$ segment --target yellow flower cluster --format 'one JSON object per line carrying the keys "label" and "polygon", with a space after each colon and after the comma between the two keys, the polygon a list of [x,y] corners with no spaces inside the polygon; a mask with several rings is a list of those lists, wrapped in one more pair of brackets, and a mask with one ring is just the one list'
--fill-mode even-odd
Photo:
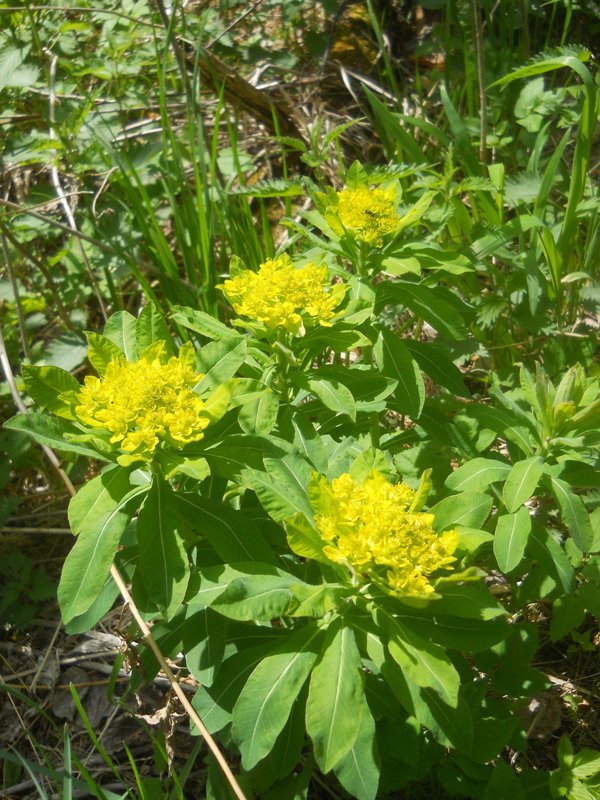
{"label": "yellow flower cluster", "polygon": [[190,352],[182,350],[179,357],[172,357],[166,362],[155,355],[130,363],[123,357],[110,362],[103,377],[88,376],[77,396],[75,412],[80,421],[91,427],[110,431],[112,443],[118,443],[121,450],[130,455],[117,459],[126,465],[136,460],[150,460],[159,443],[164,442],[176,446],[201,439],[209,420],[203,413],[204,404],[192,389],[203,376],[196,372],[190,358]]}
{"label": "yellow flower cluster", "polygon": [[337,213],[340,221],[348,233],[355,239],[376,247],[381,247],[383,243],[383,237],[395,231],[398,225],[399,217],[396,210],[396,195],[393,189],[372,188],[362,186],[357,188],[347,188],[337,193],[338,203]]}
{"label": "yellow flower cluster", "polygon": [[456,561],[453,555],[457,542],[457,534],[453,530],[438,535],[432,528],[433,514],[409,511],[415,492],[404,484],[392,485],[378,471],[372,470],[363,483],[359,484],[347,473],[329,483],[323,476],[319,478],[317,505],[319,512],[314,519],[322,536],[328,543],[324,548],[324,554],[333,562],[343,564],[360,573],[376,577],[380,567],[387,568],[387,584],[392,591],[404,595],[426,596],[434,591],[428,576]]}
{"label": "yellow flower cluster", "polygon": [[327,267],[309,264],[302,268],[296,268],[288,255],[282,255],[275,259],[269,259],[261,265],[257,273],[247,270],[240,275],[225,281],[222,288],[238,314],[262,323],[268,329],[275,329],[280,327],[293,334],[299,333],[303,327],[303,314],[327,326],[343,296],[346,287],[341,283],[328,288]]}

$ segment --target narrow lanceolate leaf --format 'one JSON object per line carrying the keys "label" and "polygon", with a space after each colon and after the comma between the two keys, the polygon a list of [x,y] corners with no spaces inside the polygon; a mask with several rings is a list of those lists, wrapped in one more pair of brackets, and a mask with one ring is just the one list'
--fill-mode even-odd
{"label": "narrow lanceolate leaf", "polygon": [[436,692],[448,706],[455,707],[457,703],[460,678],[458,673],[443,648],[420,637],[397,619],[381,609],[377,609],[376,616],[377,624],[387,632],[389,638],[387,643],[390,654],[406,675],[419,686],[430,688]]}
{"label": "narrow lanceolate leaf", "polygon": [[159,341],[164,341],[168,351],[172,349],[171,338],[168,327],[161,313],[153,303],[149,302],[144,307],[136,323],[137,350],[140,355],[149,347]]}
{"label": "narrow lanceolate leaf", "polygon": [[101,335],[87,331],[86,335],[88,342],[88,358],[90,362],[99,375],[103,376],[110,362],[116,359],[124,357],[122,351],[113,342]]}
{"label": "narrow lanceolate leaf", "polygon": [[136,332],[137,320],[133,315],[126,311],[119,311],[112,315],[106,324],[103,333],[105,337],[122,350],[128,361],[135,361],[137,357]]}
{"label": "narrow lanceolate leaf", "polygon": [[522,560],[531,530],[531,520],[527,508],[521,507],[516,513],[500,516],[497,523],[493,545],[494,553],[499,567],[502,572],[507,573],[516,567]]}
{"label": "narrow lanceolate leaf", "polygon": [[78,391],[81,387],[78,381],[69,373],[62,369],[52,366],[39,366],[25,365],[22,369],[22,376],[28,393],[38,405],[59,416],[69,419],[75,419],[68,404],[59,398],[62,393],[70,391]]}
{"label": "narrow lanceolate leaf", "polygon": [[306,729],[313,742],[315,757],[323,772],[327,773],[346,755],[358,737],[362,714],[366,711],[360,657],[352,629],[344,625],[339,618],[329,625],[326,641],[319,662],[312,672],[306,710]]}
{"label": "narrow lanceolate leaf", "polygon": [[395,410],[400,413],[407,414],[415,419],[419,417],[424,405],[425,395],[423,380],[419,369],[406,345],[400,338],[390,331],[382,330],[375,346],[374,352],[378,367],[385,376],[398,381],[394,394]]}
{"label": "narrow lanceolate leaf", "polygon": [[550,476],[552,491],[560,507],[562,516],[577,547],[583,552],[588,552],[594,540],[594,534],[587,509],[579,496],[574,493],[569,485],[564,481]]}
{"label": "narrow lanceolate leaf", "polygon": [[232,734],[240,749],[243,767],[249,770],[270,752],[280,732],[285,726],[295,699],[306,680],[317,658],[319,639],[322,633],[316,623],[312,623],[295,632],[286,638],[286,644],[262,660],[249,677],[234,707]]}
{"label": "narrow lanceolate leaf", "polygon": [[512,469],[508,463],[490,458],[474,458],[450,474],[444,484],[450,489],[457,492],[470,491],[485,491],[492,482],[505,480]]}
{"label": "narrow lanceolate leaf", "polygon": [[69,435],[77,436],[81,434],[81,429],[63,419],[58,419],[43,413],[23,413],[15,416],[5,422],[3,428],[18,431],[33,438],[37,442],[63,452],[72,452],[94,458],[108,460],[106,455],[101,454],[96,450],[68,439]]}
{"label": "narrow lanceolate leaf", "polygon": [[356,404],[353,396],[349,389],[343,384],[336,380],[321,379],[309,379],[307,382],[310,392],[316,396],[323,404],[327,408],[339,414],[346,414],[354,421],[356,418]]}
{"label": "narrow lanceolate leaf", "polygon": [[69,509],[69,517],[72,527],[78,538],[65,562],[58,591],[58,597],[62,615],[65,622],[83,614],[90,608],[102,590],[121,537],[127,526],[140,496],[148,490],[146,486],[131,487],[128,473],[123,469],[115,467],[90,481],[71,502]]}
{"label": "narrow lanceolate leaf", "polygon": [[333,769],[336,776],[346,791],[358,800],[375,800],[379,784],[380,770],[380,760],[379,751],[377,746],[375,722],[368,708],[362,713],[360,729],[356,740],[348,752]]}
{"label": "narrow lanceolate leaf", "polygon": [[515,463],[507,477],[503,489],[503,500],[509,513],[517,511],[523,504],[527,500],[531,497],[537,486],[544,469],[544,463],[542,457],[535,456]]}
{"label": "narrow lanceolate leaf", "polygon": [[139,563],[142,580],[149,597],[169,617],[179,609],[184,597],[190,572],[187,556],[180,533],[177,528],[176,504],[170,486],[156,477],[138,517],[137,534],[140,553]]}
{"label": "narrow lanceolate leaf", "polygon": [[468,491],[444,498],[430,509],[430,513],[434,514],[434,529],[440,532],[457,525],[478,529],[484,524],[491,510],[493,502],[489,495],[473,491]]}

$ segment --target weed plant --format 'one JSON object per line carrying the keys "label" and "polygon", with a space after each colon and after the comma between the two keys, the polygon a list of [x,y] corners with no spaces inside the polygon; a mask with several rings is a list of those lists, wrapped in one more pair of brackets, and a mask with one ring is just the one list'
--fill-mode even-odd
{"label": "weed plant", "polygon": [[[580,629],[600,617],[600,510],[599,506],[600,382],[595,358],[598,309],[598,199],[594,182],[598,91],[589,49],[569,43],[571,30],[594,12],[550,3],[542,27],[532,4],[442,3],[434,44],[457,69],[440,76],[434,100],[417,91],[410,114],[389,53],[377,65],[384,92],[363,86],[364,110],[382,146],[381,164],[344,160],[345,123],[328,131],[319,121],[305,138],[277,135],[281,174],[250,183],[250,157],[221,88],[208,102],[203,47],[222,33],[221,56],[231,47],[225,6],[192,14],[175,4],[163,18],[141,1],[120,10],[81,9],[65,22],[59,5],[3,11],[2,54],[11,138],[2,157],[16,178],[0,219],[12,298],[4,315],[18,323],[4,335],[30,408],[5,423],[9,436],[24,434],[59,452],[72,467],[90,458],[102,466],[69,503],[69,521],[77,540],[64,565],[57,596],[67,632],[92,628],[116,600],[115,564],[166,657],[181,653],[198,687],[192,705],[236,761],[240,791],[250,798],[313,797],[317,786],[361,800],[389,797],[431,781],[448,795],[489,800],[600,797],[600,752],[560,737],[548,769],[537,769],[527,758],[535,725],[521,713],[553,685],[538,661],[542,645],[567,641],[597,647]],[[291,19],[314,23],[314,6],[266,4],[282,11],[280,38],[288,41]],[[231,789],[212,760],[207,771],[206,797],[227,797]],[[384,44],[385,15],[370,1],[365,8],[375,43]],[[143,680],[152,680],[160,665],[142,645]],[[71,373],[83,362],[82,332],[92,373],[81,382]],[[274,229],[267,212],[276,199],[282,212]],[[140,798],[154,790],[134,771]],[[63,781],[70,781],[68,734]],[[36,178],[29,194],[22,186],[27,173]]]}

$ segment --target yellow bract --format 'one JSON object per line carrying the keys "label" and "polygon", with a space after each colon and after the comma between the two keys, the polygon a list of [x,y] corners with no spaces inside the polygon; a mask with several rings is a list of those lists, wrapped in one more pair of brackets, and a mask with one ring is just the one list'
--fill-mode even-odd
{"label": "yellow bract", "polygon": [[257,273],[247,270],[240,275],[225,281],[222,288],[237,313],[261,323],[268,329],[282,328],[293,334],[300,332],[303,326],[303,314],[315,320],[320,324],[327,326],[343,296],[346,287],[342,284],[328,286],[327,267],[309,264],[302,268],[296,268],[287,254],[274,259],[269,259],[261,265]]}
{"label": "yellow bract", "polygon": [[398,225],[399,219],[396,209],[396,192],[392,189],[372,188],[362,186],[357,188],[346,188],[337,194],[338,202],[337,213],[340,221],[348,233],[355,239],[376,247],[381,247],[383,243],[383,237],[395,231]]}
{"label": "yellow bract", "polygon": [[378,567],[388,568],[386,576],[389,588],[402,595],[427,596],[435,591],[428,577],[441,568],[447,567],[455,561],[453,555],[458,539],[455,530],[439,534],[432,529],[434,518],[432,514],[409,511],[415,492],[404,484],[391,485],[377,470],[372,470],[362,484],[357,483],[347,472],[329,483],[322,475],[318,480],[319,496],[317,504],[319,512],[315,518],[317,528],[328,543],[324,548],[324,553],[331,561],[347,565],[358,573],[375,575]]}
{"label": "yellow bract", "polygon": [[201,439],[209,420],[203,413],[204,404],[192,389],[203,376],[193,369],[187,351],[164,362],[154,355],[131,363],[120,357],[110,362],[103,377],[88,376],[77,397],[75,412],[80,421],[88,426],[109,431],[111,443],[118,443],[121,450],[130,455],[117,459],[126,465],[136,460],[150,461],[160,441],[176,446]]}

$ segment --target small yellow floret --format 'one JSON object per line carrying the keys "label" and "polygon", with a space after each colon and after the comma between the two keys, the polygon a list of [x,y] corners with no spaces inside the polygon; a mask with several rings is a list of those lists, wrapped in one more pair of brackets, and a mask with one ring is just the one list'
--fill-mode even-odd
{"label": "small yellow floret", "polygon": [[247,270],[240,275],[225,281],[222,288],[237,313],[261,323],[268,329],[282,328],[295,335],[303,328],[303,314],[327,327],[345,291],[343,283],[328,287],[327,267],[309,264],[302,268],[296,268],[287,254],[274,259],[269,259],[261,265],[257,273]]}
{"label": "small yellow floret", "polygon": [[356,188],[347,188],[337,193],[338,203],[337,213],[340,221],[348,233],[355,239],[376,247],[382,247],[384,236],[394,232],[398,226],[399,218],[396,208],[395,192],[391,189],[372,188],[363,186]]}
{"label": "small yellow floret", "polygon": [[404,484],[391,485],[377,470],[372,470],[362,484],[358,484],[349,474],[344,474],[329,483],[324,477],[319,478],[319,509],[325,512],[314,517],[317,527],[328,544],[324,548],[324,553],[331,561],[346,565],[356,572],[376,577],[380,567],[387,568],[386,581],[390,589],[399,594],[423,596],[434,592],[428,577],[441,568],[446,568],[455,561],[453,555],[458,539],[455,530],[439,534],[432,529],[434,518],[432,514],[409,511],[415,492]]}
{"label": "small yellow floret", "polygon": [[150,460],[160,441],[176,446],[201,439],[209,420],[203,413],[204,404],[192,389],[203,376],[195,371],[186,358],[186,353],[162,363],[158,357],[142,358],[135,362],[127,362],[123,356],[110,362],[103,378],[88,376],[78,395],[75,412],[80,421],[93,428],[108,430],[111,435],[110,441],[122,450],[140,460]]}

